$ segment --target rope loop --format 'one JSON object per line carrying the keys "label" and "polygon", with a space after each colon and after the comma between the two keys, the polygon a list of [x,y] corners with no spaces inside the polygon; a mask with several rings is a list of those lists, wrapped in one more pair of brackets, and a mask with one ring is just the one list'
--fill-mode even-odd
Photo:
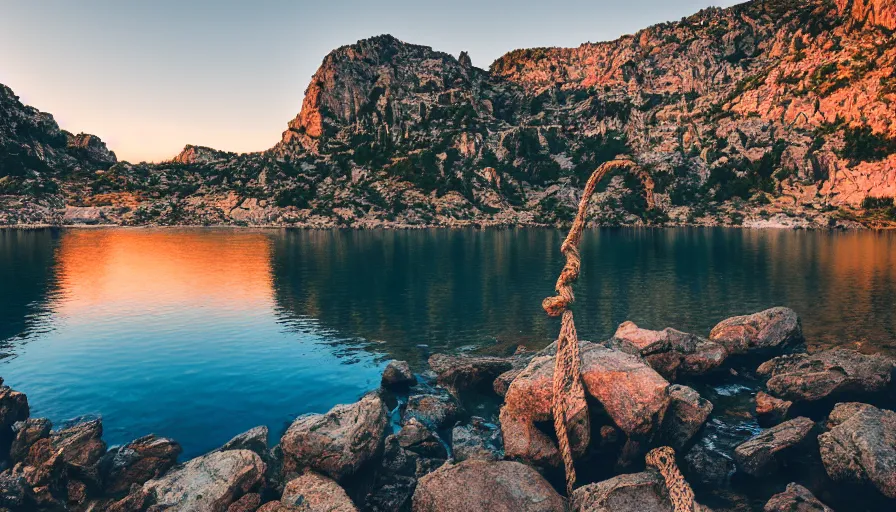
{"label": "rope loop", "polygon": [[580,277],[581,261],[578,247],[586,221],[587,209],[598,182],[610,171],[627,167],[632,168],[644,183],[648,206],[654,207],[653,182],[647,173],[631,160],[619,159],[606,162],[598,167],[588,179],[579,204],[576,216],[568,234],[561,246],[566,262],[555,285],[556,295],[543,299],[542,307],[550,317],[562,316],[561,328],[558,340],[552,384],[552,399],[551,408],[560,451],[566,473],[567,496],[571,498],[576,479],[573,455],[567,430],[569,405],[578,402],[587,415],[587,407],[580,375],[579,343],[572,313],[569,309],[575,300],[572,285]]}

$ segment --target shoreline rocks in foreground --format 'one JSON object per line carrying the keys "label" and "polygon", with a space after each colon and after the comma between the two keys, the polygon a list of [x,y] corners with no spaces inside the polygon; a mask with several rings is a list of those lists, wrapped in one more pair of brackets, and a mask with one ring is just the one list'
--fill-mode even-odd
{"label": "shoreline rocks in foreground", "polygon": [[[166,511],[251,512],[310,512],[495,510],[512,512],[573,511],[671,512],[674,504],[663,476],[643,463],[646,452],[657,446],[671,446],[698,502],[718,510],[765,510],[771,512],[801,510],[893,510],[896,506],[896,402],[893,359],[838,349],[811,354],[799,353],[803,338],[798,316],[785,307],[721,321],[706,338],[668,328],[655,332],[626,321],[606,343],[580,341],[582,379],[589,406],[588,414],[571,411],[570,437],[579,476],[572,502],[564,498],[563,470],[550,419],[554,344],[537,353],[521,351],[507,357],[436,354],[429,359],[433,372],[416,376],[405,361],[388,363],[380,389],[325,413],[298,416],[270,449],[267,426],[250,429],[208,454],[178,463],[181,447],[176,441],[151,434],[109,450],[102,438],[102,419],[84,419],[55,430],[49,420],[29,417],[27,397],[5,386],[0,387],[0,440],[5,439],[0,478],[0,511],[155,512]],[[497,412],[475,416],[481,409],[469,399],[492,400]],[[747,403],[731,401],[731,390],[746,390]],[[770,358],[759,365],[758,354]]]}

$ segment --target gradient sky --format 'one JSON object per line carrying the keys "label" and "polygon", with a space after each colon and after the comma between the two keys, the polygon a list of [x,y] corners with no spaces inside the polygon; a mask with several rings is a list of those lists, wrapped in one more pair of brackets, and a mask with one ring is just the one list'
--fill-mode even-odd
{"label": "gradient sky", "polygon": [[241,152],[267,149],[277,142],[288,121],[298,113],[309,79],[330,49],[386,32],[408,42],[422,44],[456,55],[467,49],[475,65],[486,69],[497,57],[512,49],[541,46],[577,46],[583,42],[609,40],[659,22],[679,19],[709,5],[729,6],[740,2],[728,0],[592,0],[510,1],[462,0],[433,2],[418,0],[343,1],[239,0],[164,0],[137,2],[114,0],[4,0],[0,28],[0,82],[12,88],[23,102],[53,114],[63,129],[99,135],[122,161],[158,161],[172,158],[187,143]]}

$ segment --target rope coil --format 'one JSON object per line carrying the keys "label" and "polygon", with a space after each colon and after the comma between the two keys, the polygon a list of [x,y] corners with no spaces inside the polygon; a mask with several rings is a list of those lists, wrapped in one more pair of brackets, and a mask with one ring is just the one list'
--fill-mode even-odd
{"label": "rope coil", "polygon": [[578,246],[585,226],[588,207],[597,185],[606,174],[617,169],[632,168],[644,184],[649,209],[654,207],[653,182],[649,175],[634,162],[627,159],[618,159],[606,162],[597,168],[588,179],[574,221],[566,238],[561,246],[566,262],[555,285],[556,295],[544,299],[541,305],[550,317],[562,316],[552,383],[552,401],[551,406],[555,430],[561,455],[565,468],[567,495],[571,497],[576,480],[574,461],[567,428],[572,419],[568,417],[570,410],[588,411],[580,375],[580,363],[579,344],[572,311],[568,309],[575,299],[572,285],[579,277],[581,262]]}

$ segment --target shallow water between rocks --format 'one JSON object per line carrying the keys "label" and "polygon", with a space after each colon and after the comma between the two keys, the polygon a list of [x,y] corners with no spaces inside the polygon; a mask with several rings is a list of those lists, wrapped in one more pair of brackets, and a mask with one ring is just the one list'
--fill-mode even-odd
{"label": "shallow water between rocks", "polygon": [[[102,415],[107,443],[123,443],[150,432],[173,438],[184,444],[183,459],[202,454],[255,425],[269,425],[274,442],[295,416],[350,402],[379,385],[380,374],[388,359],[408,359],[415,371],[425,371],[430,353],[478,351],[506,355],[520,344],[539,349],[553,340],[559,325],[540,310],[541,299],[550,293],[563,261],[559,248],[565,233],[554,229],[375,231],[324,230],[118,229],[0,231],[0,374],[8,385],[27,394],[34,417],[50,417],[56,424],[83,415]],[[704,335],[721,319],[781,304],[799,312],[810,350],[839,346],[896,355],[896,234],[872,232],[816,232],[684,229],[600,229],[586,232],[581,247],[583,270],[576,288],[576,325],[581,339],[604,340],[626,319],[653,330],[668,326]],[[756,387],[746,377],[694,386],[718,406],[701,441],[729,449],[760,430],[748,413]],[[495,403],[482,403],[470,411],[483,417],[495,413]]]}

